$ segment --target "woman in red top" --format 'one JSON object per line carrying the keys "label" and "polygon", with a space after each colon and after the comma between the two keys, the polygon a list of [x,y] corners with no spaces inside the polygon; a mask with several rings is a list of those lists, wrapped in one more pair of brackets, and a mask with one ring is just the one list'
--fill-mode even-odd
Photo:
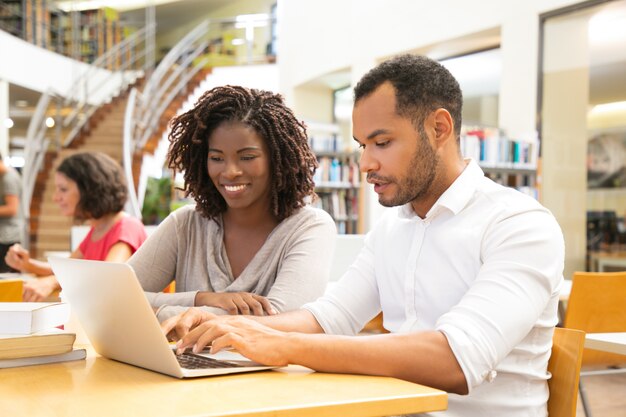
{"label": "woman in red top", "polygon": [[[73,258],[117,262],[125,262],[138,248],[147,237],[143,224],[135,218],[127,215],[122,211],[127,199],[127,188],[122,169],[116,161],[103,153],[78,153],[64,159],[57,169],[55,175],[55,190],[53,198],[64,215],[73,217],[76,222],[88,221],[91,228],[84,240],[70,256]],[[12,268],[37,275],[39,279],[24,282],[23,301],[41,301],[60,288],[49,264],[31,258],[28,251],[16,244],[9,249],[5,259]]]}

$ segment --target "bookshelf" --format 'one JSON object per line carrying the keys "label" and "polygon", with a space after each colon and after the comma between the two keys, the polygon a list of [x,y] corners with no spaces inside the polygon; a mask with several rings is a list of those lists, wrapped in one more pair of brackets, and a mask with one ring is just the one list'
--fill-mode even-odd
{"label": "bookshelf", "polygon": [[307,125],[311,147],[318,160],[319,166],[314,177],[318,199],[314,202],[314,206],[321,208],[329,213],[334,220],[339,234],[355,234],[362,233],[360,210],[361,210],[361,177],[358,164],[359,156],[357,152],[346,148],[340,136],[338,126],[331,124],[318,124],[308,123]]}
{"label": "bookshelf", "polygon": [[[108,8],[101,8],[103,9],[85,10],[80,12],[79,17],[79,26],[80,30],[78,38],[78,58],[84,62],[92,62],[99,56],[103,54],[117,43],[122,40],[122,32],[120,24],[118,14],[114,9]],[[109,66],[114,66],[114,63],[109,63]]]}
{"label": "bookshelf", "polygon": [[[124,33],[117,10],[106,7],[98,9],[70,12],[66,12],[57,8],[53,0],[5,0],[0,3],[0,29],[40,47],[48,49],[84,62],[90,63],[110,49],[116,44],[122,41]],[[111,69],[119,67],[120,62],[111,62],[106,65]]]}
{"label": "bookshelf", "polygon": [[50,37],[51,27],[50,10],[54,8],[51,0],[5,0],[0,3],[0,29],[25,40],[35,45],[50,49],[51,35]]}
{"label": "bookshelf", "polygon": [[539,141],[536,136],[521,138],[510,138],[499,129],[491,128],[479,128],[463,127],[460,140],[461,150],[464,157],[469,157],[477,161],[487,176],[500,184],[514,188],[537,199],[539,198],[538,177],[537,173],[539,157]]}
{"label": "bookshelf", "polygon": [[17,37],[22,38],[25,24],[25,20],[23,0],[5,0],[0,3],[0,29]]}

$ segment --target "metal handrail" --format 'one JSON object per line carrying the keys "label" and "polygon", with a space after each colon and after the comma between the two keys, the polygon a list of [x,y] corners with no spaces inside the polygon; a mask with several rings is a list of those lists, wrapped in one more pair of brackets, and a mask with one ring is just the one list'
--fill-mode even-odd
{"label": "metal handrail", "polygon": [[[73,88],[64,95],[65,99],[64,106],[74,103],[73,109],[63,120],[63,126],[67,127],[72,126],[70,132],[62,142],[63,147],[69,146],[79,133],[101,103],[109,101],[123,90],[136,79],[143,75],[145,70],[151,67],[152,63],[145,61],[137,70],[135,64],[142,62],[142,58],[149,54],[147,48],[139,49],[138,45],[147,44],[147,39],[155,33],[156,24],[150,24],[140,30],[113,47],[106,53],[96,59],[87,71],[83,72],[73,84]],[[118,62],[122,63],[116,72],[106,69],[105,65],[110,62]],[[135,50],[142,50],[147,52],[132,55],[130,60],[123,59],[126,54]],[[99,93],[104,96],[97,102],[89,102],[89,97],[97,97]],[[119,83],[115,80],[119,77]],[[79,91],[83,91],[82,96]]]}
{"label": "metal handrail", "polygon": [[[124,143],[128,145],[127,150],[133,154],[144,152],[144,148],[159,126],[161,118],[174,98],[185,88],[188,83],[209,61],[208,55],[199,59],[209,48],[211,36],[221,35],[221,24],[231,24],[236,27],[239,22],[237,18],[207,19],[199,24],[174,46],[162,59],[149,78],[142,92],[132,90],[134,101],[128,100],[124,123]],[[142,207],[145,188],[145,174],[142,173],[139,182],[137,201],[137,211]],[[254,63],[251,52],[252,40],[247,38],[247,63]],[[264,20],[270,24],[275,21],[273,16]],[[130,176],[127,181],[132,182]],[[127,158],[131,159],[132,155]]]}
{"label": "metal handrail", "polygon": [[28,127],[24,152],[24,168],[22,172],[22,193],[20,207],[24,221],[23,244],[28,249],[30,242],[30,238],[29,234],[30,226],[30,208],[35,184],[38,173],[41,169],[46,151],[50,142],[45,136],[47,126],[40,121],[45,120],[46,111],[53,95],[52,91],[46,91],[42,95],[36,106],[33,116]]}
{"label": "metal handrail", "polygon": [[[136,148],[142,149],[157,128],[156,124],[162,113],[156,107],[156,103],[160,103],[165,93],[171,86],[177,78],[190,68],[194,59],[198,57],[208,45],[208,41],[204,38],[209,28],[209,21],[205,20],[197,26],[175,45],[161,61],[146,84],[142,94],[139,98],[134,116],[137,121],[136,126],[141,132],[134,132],[134,138],[138,138],[135,143]],[[172,100],[184,86],[179,83],[173,91]],[[170,104],[168,100],[163,111]],[[198,64],[196,72],[200,69]],[[177,61],[181,64],[176,65]]]}
{"label": "metal handrail", "polygon": [[[151,38],[155,33],[156,26],[153,22],[113,47],[105,54],[96,59],[88,69],[82,72],[72,84],[72,88],[63,94],[51,89],[42,94],[37,105],[27,131],[25,149],[25,163],[22,172],[22,211],[25,221],[24,243],[29,246],[30,209],[37,176],[42,167],[45,155],[52,141],[57,148],[68,147],[78,135],[93,114],[101,104],[109,101],[125,89],[131,83],[153,67],[154,61],[145,57],[153,57],[154,42]],[[45,121],[50,114],[54,115],[57,128],[52,140],[46,136],[49,131]],[[104,68],[108,62],[119,62],[114,71]],[[72,107],[68,115],[63,116],[62,108]],[[79,88],[85,92],[81,97]],[[87,100],[99,96],[97,100]],[[130,55],[130,59],[126,59],[126,55]]]}
{"label": "metal handrail", "polygon": [[[154,70],[142,93],[133,88],[131,92],[133,99],[128,99],[124,123],[124,159],[130,161],[136,152],[143,152],[146,144],[157,128],[159,120],[173,99],[185,88],[188,83],[206,64],[206,60],[201,60],[194,62],[204,51],[208,44],[206,37],[209,26],[208,21],[204,21],[190,32],[170,50]],[[141,179],[139,185],[140,192],[133,195],[130,207],[136,215],[140,215],[144,194]],[[134,186],[132,171],[127,172],[127,181]]]}
{"label": "metal handrail", "polygon": [[123,165],[128,191],[128,197],[126,211],[137,218],[142,218],[141,211],[134,183],[134,178],[132,165],[134,152],[133,145],[130,140],[132,137],[131,133],[133,128],[132,117],[131,113],[135,106],[137,91],[134,87],[130,92],[127,102],[127,106],[125,112],[125,120],[129,120],[132,122],[124,124],[123,141]]}

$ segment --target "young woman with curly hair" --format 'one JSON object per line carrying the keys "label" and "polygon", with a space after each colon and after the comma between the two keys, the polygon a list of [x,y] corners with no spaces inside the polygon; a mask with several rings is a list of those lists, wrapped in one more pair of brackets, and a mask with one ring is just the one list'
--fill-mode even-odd
{"label": "young woman with curly hair", "polygon": [[[70,216],[78,223],[87,221],[91,227],[87,235],[76,250],[70,254],[71,258],[119,262],[125,262],[147,238],[143,224],[136,218],[126,215],[123,211],[127,198],[127,188],[122,169],[118,163],[106,154],[85,152],[75,154],[64,159],[55,171],[55,189],[53,198],[60,208],[63,215]],[[28,251],[17,244],[11,247],[5,258],[8,265],[15,269],[42,277],[24,283],[24,301],[41,301],[60,288],[49,264],[31,258]]]}
{"label": "young woman with curly hair", "polygon": [[[192,196],[196,204],[178,209],[164,220],[142,248],[129,260],[161,321],[194,306],[200,306],[207,311],[217,314],[242,314],[267,315],[295,309],[323,294],[327,283],[336,227],[327,212],[306,205],[307,199],[314,197],[313,174],[318,162],[309,147],[305,127],[284,103],[281,96],[270,92],[234,86],[223,86],[207,91],[191,110],[175,118],[172,123],[168,164],[175,172],[183,172],[186,194]],[[158,293],[171,282],[175,281],[176,293]]]}

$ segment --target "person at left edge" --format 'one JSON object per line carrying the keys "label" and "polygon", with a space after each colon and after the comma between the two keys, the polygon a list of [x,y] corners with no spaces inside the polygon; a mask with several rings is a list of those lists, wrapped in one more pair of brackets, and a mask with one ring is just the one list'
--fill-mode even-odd
{"label": "person at left edge", "polygon": [[12,167],[6,164],[0,154],[0,272],[13,272],[16,270],[7,265],[4,259],[6,254],[11,246],[21,241],[21,237],[23,230],[23,220],[20,212],[21,179],[19,173]]}
{"label": "person at left edge", "polygon": [[[64,215],[73,217],[76,222],[88,221],[91,227],[87,235],[76,250],[71,253],[70,257],[80,259],[119,262],[125,262],[147,238],[143,224],[137,219],[124,213],[123,210],[128,194],[123,171],[120,165],[105,153],[83,152],[65,158],[56,170],[54,200],[59,206]],[[38,279],[25,282],[23,296],[24,301],[43,301],[60,287],[49,264],[32,258],[27,250],[17,244],[11,247],[5,258],[8,265],[20,271],[37,275]]]}

